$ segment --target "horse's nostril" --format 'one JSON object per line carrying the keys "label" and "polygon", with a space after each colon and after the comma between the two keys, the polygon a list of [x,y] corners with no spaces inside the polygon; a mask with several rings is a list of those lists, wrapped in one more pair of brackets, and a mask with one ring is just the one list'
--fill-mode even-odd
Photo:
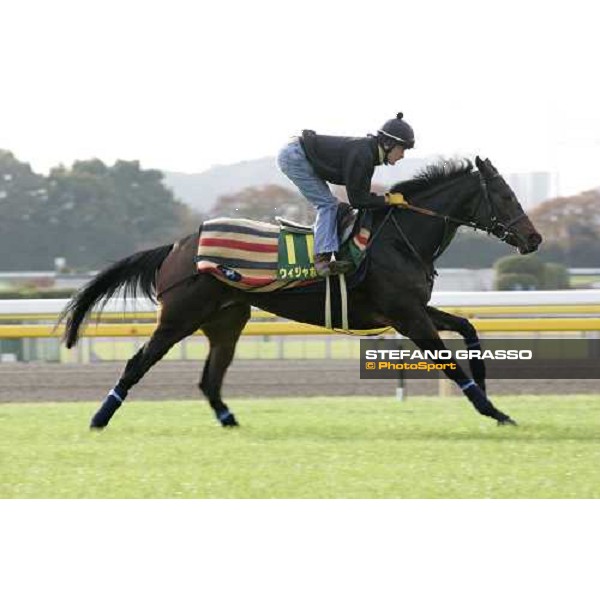
{"label": "horse's nostril", "polygon": [[540,245],[542,241],[542,236],[537,233],[533,233],[528,236],[528,241],[530,245],[540,246],[538,245]]}

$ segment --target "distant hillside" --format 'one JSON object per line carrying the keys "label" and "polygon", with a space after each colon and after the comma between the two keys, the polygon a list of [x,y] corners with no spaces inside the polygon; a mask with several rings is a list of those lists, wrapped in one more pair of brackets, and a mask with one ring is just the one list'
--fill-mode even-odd
{"label": "distant hillside", "polygon": [[[219,196],[236,192],[246,187],[275,184],[295,189],[293,185],[277,168],[275,157],[267,157],[233,164],[216,166],[200,173],[193,174],[165,172],[165,184],[174,191],[175,196],[197,210],[204,212],[208,211],[215,202]],[[424,159],[412,159],[408,158],[401,161],[395,166],[380,167],[376,169],[373,182],[387,187],[398,181],[410,178],[418,170],[432,160]]]}

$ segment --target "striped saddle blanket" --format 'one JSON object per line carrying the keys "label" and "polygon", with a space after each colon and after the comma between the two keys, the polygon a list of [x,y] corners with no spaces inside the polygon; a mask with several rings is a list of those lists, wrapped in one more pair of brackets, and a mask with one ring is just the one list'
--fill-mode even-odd
{"label": "striped saddle blanket", "polygon": [[[200,233],[196,260],[198,272],[209,273],[231,286],[247,291],[258,292],[266,292],[308,285],[319,280],[314,269],[313,234],[284,226],[245,219],[220,218],[204,222]],[[359,231],[353,234],[342,247],[341,254],[358,264],[361,260],[370,235],[369,227],[361,227]]]}

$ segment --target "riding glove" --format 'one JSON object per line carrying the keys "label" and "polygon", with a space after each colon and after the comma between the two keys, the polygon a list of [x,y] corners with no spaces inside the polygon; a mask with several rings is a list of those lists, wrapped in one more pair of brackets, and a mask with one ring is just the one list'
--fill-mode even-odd
{"label": "riding glove", "polygon": [[385,195],[386,201],[388,205],[396,206],[401,205],[408,205],[402,193],[386,193]]}

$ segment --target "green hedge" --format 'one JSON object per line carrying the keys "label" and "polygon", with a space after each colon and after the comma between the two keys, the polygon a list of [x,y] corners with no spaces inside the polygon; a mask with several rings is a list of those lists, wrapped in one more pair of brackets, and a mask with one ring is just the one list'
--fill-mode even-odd
{"label": "green hedge", "polygon": [[570,278],[568,270],[563,264],[557,263],[546,263],[544,271],[544,282],[543,280],[544,289],[568,289],[570,286]]}
{"label": "green hedge", "polygon": [[512,256],[499,259],[495,264],[495,289],[500,290],[536,290],[569,289],[569,275],[568,270],[564,265],[557,263],[545,263],[536,256]]}
{"label": "green hedge", "polygon": [[527,255],[523,256],[517,256],[513,255],[499,259],[495,264],[494,267],[498,275],[511,273],[512,274],[528,274],[533,276],[538,279],[542,279],[544,270],[544,262],[535,256],[531,256]]}
{"label": "green hedge", "polygon": [[538,289],[539,284],[539,280],[532,275],[525,273],[506,273],[501,275],[497,275],[495,285],[496,289],[503,291],[534,290]]}

